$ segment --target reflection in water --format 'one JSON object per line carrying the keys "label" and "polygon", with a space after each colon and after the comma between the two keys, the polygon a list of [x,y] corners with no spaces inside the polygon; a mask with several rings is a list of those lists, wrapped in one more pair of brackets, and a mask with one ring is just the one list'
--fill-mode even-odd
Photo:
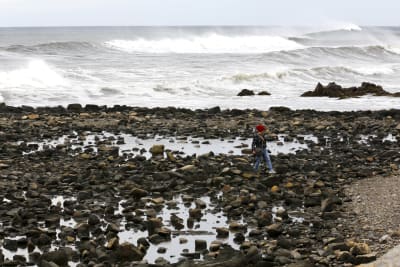
{"label": "reflection in water", "polygon": [[[97,153],[100,146],[118,147],[120,156],[126,154],[131,156],[142,155],[150,159],[151,155],[149,149],[154,145],[164,145],[165,149],[184,155],[200,155],[208,153],[212,151],[215,154],[224,154],[241,155],[243,149],[249,149],[251,145],[252,139],[234,138],[236,139],[209,139],[189,137],[169,137],[167,138],[159,136],[145,139],[125,134],[115,135],[107,132],[103,132],[98,134],[89,133],[84,136],[78,136],[72,137],[65,135],[59,138],[46,140],[39,142],[29,142],[26,144],[30,151],[24,153],[32,153],[36,151],[40,151],[47,148],[64,147],[70,147],[73,151],[77,152],[85,150],[92,151]],[[285,135],[278,135],[278,141],[268,142],[268,147],[272,155],[276,155],[280,153],[286,154],[291,153],[308,148],[307,144],[301,143],[297,138],[290,141],[285,141]],[[301,138],[305,140],[313,141],[318,140],[311,135],[302,135]]]}

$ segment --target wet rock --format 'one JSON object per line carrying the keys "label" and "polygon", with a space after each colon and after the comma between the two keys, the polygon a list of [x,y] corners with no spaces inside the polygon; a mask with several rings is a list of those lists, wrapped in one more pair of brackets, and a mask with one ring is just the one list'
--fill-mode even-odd
{"label": "wet rock", "polygon": [[70,104],[67,106],[67,110],[73,112],[81,112],[82,110],[82,105],[80,104]]}
{"label": "wet rock", "polygon": [[277,246],[285,249],[290,249],[296,246],[297,244],[295,240],[286,238],[278,238],[277,242]]}
{"label": "wet rock", "polygon": [[157,234],[152,234],[154,235],[150,235],[148,238],[148,240],[151,242],[149,243],[155,244],[156,244],[156,245],[166,241],[163,237]]}
{"label": "wet rock", "polygon": [[85,110],[91,112],[96,112],[101,110],[101,107],[97,105],[93,104],[86,104],[85,106]]}
{"label": "wet rock", "polygon": [[260,209],[266,209],[268,206],[267,202],[263,201],[259,201],[258,203],[257,201],[257,207]]}
{"label": "wet rock", "polygon": [[350,252],[346,251],[337,251],[335,252],[337,260],[342,261],[340,262],[351,263],[355,263],[355,258]]}
{"label": "wet rock", "polygon": [[272,213],[268,211],[264,210],[262,210],[256,213],[257,216],[256,217],[258,227],[263,227],[268,225],[271,224],[272,220]]}
{"label": "wet rock", "polygon": [[392,94],[384,90],[381,86],[370,83],[363,82],[360,87],[356,87],[344,88],[339,85],[335,83],[330,83],[326,86],[321,85],[323,84],[318,83],[314,91],[309,91],[302,94],[303,97],[323,96],[339,98],[356,97],[365,95],[370,94],[377,96],[398,96],[398,94]]}
{"label": "wet rock", "polygon": [[93,195],[91,191],[81,191],[79,192],[78,192],[77,196],[77,200],[80,201],[86,200],[90,199]]}
{"label": "wet rock", "polygon": [[384,236],[380,237],[378,241],[380,242],[378,243],[388,243],[386,242],[390,241],[391,238],[390,235],[382,235]]}
{"label": "wet rock", "polygon": [[149,235],[154,235],[152,234],[156,233],[157,229],[161,228],[163,224],[162,225],[162,220],[159,218],[149,218],[146,223],[147,229],[147,230],[149,233]]}
{"label": "wet rock", "polygon": [[357,255],[361,255],[370,254],[371,252],[371,250],[368,244],[364,243],[356,243],[350,242],[350,246],[351,248],[350,250],[351,254],[357,256]]}
{"label": "wet rock", "polygon": [[333,210],[335,202],[330,198],[328,198],[321,201],[321,211],[324,212],[329,212]]}
{"label": "wet rock", "polygon": [[283,231],[283,229],[282,224],[278,223],[276,223],[271,225],[270,225],[266,227],[266,232],[267,232],[269,236],[274,237],[276,237],[280,235]]}
{"label": "wet rock", "polygon": [[204,209],[208,206],[207,205],[204,201],[200,199],[196,199],[195,202],[196,207],[200,209]]}
{"label": "wet rock", "polygon": [[90,231],[90,227],[89,224],[85,223],[82,223],[76,226],[77,236],[80,238],[89,238],[90,234],[89,229]]}
{"label": "wet rock", "polygon": [[41,257],[41,261],[53,262],[54,263],[60,266],[67,266],[68,264],[68,256],[67,252],[63,249],[59,249],[59,250],[43,253]]}
{"label": "wet rock", "polygon": [[18,245],[17,240],[8,239],[4,239],[3,243],[3,247],[8,250],[13,251],[17,251],[18,247]]}
{"label": "wet rock", "polygon": [[214,107],[210,108],[206,111],[210,114],[216,114],[221,112],[221,108],[218,106],[216,106]]}
{"label": "wet rock", "polygon": [[179,170],[185,172],[192,172],[196,170],[198,168],[194,165],[190,164],[191,165],[186,165],[180,168]]}
{"label": "wet rock", "polygon": [[207,242],[206,240],[202,240],[196,239],[195,242],[195,251],[199,251],[206,250],[207,248]]}
{"label": "wet rock", "polygon": [[202,210],[198,208],[193,208],[195,209],[189,209],[189,214],[190,218],[197,219],[197,220],[201,219],[202,215],[203,217]]}
{"label": "wet rock", "polygon": [[111,249],[112,250],[118,247],[119,243],[119,238],[117,237],[113,237],[115,238],[112,238],[107,242],[106,247],[107,249]]}
{"label": "wet rock", "polygon": [[259,229],[254,229],[249,232],[249,237],[255,237],[259,236],[263,234],[263,231]]}
{"label": "wet rock", "polygon": [[180,237],[182,238],[179,238],[179,244],[184,244],[188,242],[188,239],[184,238]]}
{"label": "wet rock", "polygon": [[150,247],[150,243],[148,242],[146,238],[140,238],[137,240],[137,244],[139,247],[142,246],[146,248],[149,248]]}
{"label": "wet rock", "polygon": [[51,237],[46,234],[42,233],[36,241],[36,245],[40,247],[41,246],[46,246],[51,245],[52,239]]}
{"label": "wet rock", "polygon": [[183,225],[184,220],[181,218],[180,218],[174,214],[173,213],[170,217],[170,220],[171,224],[175,229],[180,230],[184,228],[184,223]]}
{"label": "wet rock", "polygon": [[155,259],[155,265],[158,266],[170,266],[170,265],[169,261],[168,261],[162,257],[159,257]]}
{"label": "wet rock", "polygon": [[110,223],[107,225],[106,232],[111,232],[118,233],[120,231],[120,227],[116,224],[114,223]]}
{"label": "wet rock", "polygon": [[163,155],[165,147],[163,146],[165,145],[153,145],[150,149],[150,154],[151,152],[153,156],[162,155]]}
{"label": "wet rock", "polygon": [[232,231],[241,231],[246,229],[248,227],[245,225],[243,225],[239,223],[235,222],[231,222],[229,225],[229,230]]}
{"label": "wet rock", "polygon": [[259,95],[265,95],[263,96],[268,95],[266,96],[272,95],[268,92],[266,91],[262,91],[257,94]]}
{"label": "wet rock", "polygon": [[133,188],[131,192],[131,195],[136,199],[140,199],[142,197],[146,197],[148,195],[148,191],[145,190],[140,188]]}
{"label": "wet rock", "polygon": [[57,265],[57,264],[53,262],[49,262],[45,260],[42,260],[41,265],[40,263],[40,267],[59,267],[59,265]]}
{"label": "wet rock", "polygon": [[93,226],[94,225],[98,225],[100,223],[100,219],[97,215],[93,214],[90,214],[88,220],[88,224]]}
{"label": "wet rock", "polygon": [[229,229],[224,227],[217,227],[216,230],[217,234],[217,238],[225,238],[229,236]]}
{"label": "wet rock", "polygon": [[219,250],[221,246],[221,243],[217,242],[214,242],[214,241],[210,244],[209,249],[210,252],[215,252]]}
{"label": "wet rock", "polygon": [[251,96],[255,95],[254,91],[247,89],[243,89],[236,95],[239,96]]}
{"label": "wet rock", "polygon": [[139,249],[132,244],[128,243],[122,243],[122,244],[118,246],[115,250],[114,254],[117,260],[122,262],[129,261],[139,261],[143,259],[144,255]]}
{"label": "wet rock", "polygon": [[332,252],[338,250],[345,251],[349,251],[350,249],[350,248],[346,243],[342,242],[336,242],[328,244],[327,245],[325,249]]}
{"label": "wet rock", "polygon": [[163,254],[166,253],[167,249],[164,247],[160,247],[157,249],[157,253]]}
{"label": "wet rock", "polygon": [[161,197],[157,197],[159,198],[155,198],[151,199],[151,203],[152,202],[155,204],[159,205],[164,203],[164,199]]}
{"label": "wet rock", "polygon": [[192,259],[200,259],[200,253],[198,252],[182,252],[180,255],[187,258]]}
{"label": "wet rock", "polygon": [[234,238],[235,239],[233,239],[236,244],[240,244],[245,241],[245,237],[243,233],[239,232],[240,233],[235,233]]}
{"label": "wet rock", "polygon": [[358,255],[356,256],[355,260],[356,264],[362,264],[369,263],[376,260],[377,258],[377,257],[376,253],[368,253],[370,254]]}

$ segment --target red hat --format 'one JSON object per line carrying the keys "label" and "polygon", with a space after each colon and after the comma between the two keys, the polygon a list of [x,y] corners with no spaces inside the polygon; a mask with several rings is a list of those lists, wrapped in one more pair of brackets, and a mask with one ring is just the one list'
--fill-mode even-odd
{"label": "red hat", "polygon": [[264,125],[260,124],[256,126],[257,131],[260,132],[264,131],[266,128]]}

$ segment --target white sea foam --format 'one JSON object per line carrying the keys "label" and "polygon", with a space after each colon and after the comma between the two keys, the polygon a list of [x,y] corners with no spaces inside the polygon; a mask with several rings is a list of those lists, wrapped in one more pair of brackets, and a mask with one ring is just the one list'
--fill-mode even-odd
{"label": "white sea foam", "polygon": [[362,31],[362,29],[359,25],[349,22],[329,21],[331,22],[327,22],[324,26],[323,24],[321,31]]}
{"label": "white sea foam", "polygon": [[359,26],[355,24],[351,23],[343,23],[345,24],[339,25],[339,29],[349,31],[362,31],[362,28]]}
{"label": "white sea foam", "polygon": [[390,65],[370,65],[368,66],[351,67],[349,66],[325,66],[309,68],[283,68],[261,73],[238,73],[232,76],[226,78],[223,80],[231,80],[235,83],[242,83],[254,81],[266,81],[268,80],[282,82],[289,79],[293,80],[297,78],[299,83],[303,82],[304,77],[319,79],[329,78],[332,74],[344,76],[350,73],[353,75],[362,76],[387,75],[395,74],[394,66]]}
{"label": "white sea foam", "polygon": [[290,75],[290,71],[291,70],[282,68],[283,69],[272,70],[267,72],[261,73],[250,74],[248,73],[240,73],[236,74],[231,77],[225,79],[230,79],[234,81],[235,83],[246,82],[254,80],[273,79],[282,79]]}
{"label": "white sea foam", "polygon": [[366,75],[386,75],[393,74],[394,72],[394,70],[389,66],[362,66],[364,67],[359,67],[355,68],[355,71],[361,74]]}
{"label": "white sea foam", "polygon": [[385,49],[393,53],[398,54],[400,55],[400,45],[397,46],[389,45],[385,47]]}
{"label": "white sea foam", "polygon": [[283,51],[301,49],[305,47],[295,42],[279,36],[228,36],[216,34],[211,34],[206,36],[194,36],[182,38],[166,38],[158,40],[139,39],[135,40],[112,40],[105,43],[107,47],[127,52],[136,53],[240,53],[266,53],[276,51]]}
{"label": "white sea foam", "polygon": [[[388,92],[398,92],[400,83],[400,50],[399,41],[400,27],[394,29],[363,27],[347,23],[332,23],[300,30],[296,34],[296,29],[252,27],[196,27],[178,28],[174,27],[152,28],[118,28],[95,30],[68,29],[68,35],[61,29],[50,29],[37,35],[33,28],[27,43],[22,42],[12,30],[6,41],[0,48],[0,100],[9,105],[53,106],[72,103],[108,105],[121,104],[140,106],[176,106],[196,109],[217,106],[224,108],[254,108],[267,109],[271,106],[282,105],[294,108],[312,108],[322,110],[344,110],[398,108],[400,101],[396,98],[370,96],[351,100],[299,97],[306,91],[313,90],[318,82],[325,84],[333,81],[345,87],[358,86],[365,81],[382,85]],[[268,90],[272,96],[235,97],[244,87],[257,93]],[[55,33],[62,35],[62,39],[53,38]],[[307,31],[315,34],[302,36]],[[51,39],[58,43],[46,43]],[[295,36],[289,40],[284,36]]]}
{"label": "white sea foam", "polygon": [[0,88],[19,88],[24,87],[43,88],[47,88],[52,86],[67,85],[67,81],[54,69],[44,61],[38,59],[34,59],[29,61],[27,65],[22,68],[13,70],[0,72]]}

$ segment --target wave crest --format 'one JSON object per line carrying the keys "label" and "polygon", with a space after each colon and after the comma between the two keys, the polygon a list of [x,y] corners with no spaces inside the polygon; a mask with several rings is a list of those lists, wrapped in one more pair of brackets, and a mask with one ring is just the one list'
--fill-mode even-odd
{"label": "wave crest", "polygon": [[241,73],[237,74],[225,79],[231,80],[235,83],[247,82],[265,80],[280,80],[291,77],[292,78],[298,78],[302,81],[304,76],[311,77],[318,79],[330,79],[338,75],[344,76],[345,75],[353,75],[365,77],[365,76],[388,75],[393,74],[395,71],[392,66],[386,65],[377,66],[373,65],[373,66],[348,67],[340,66],[325,66],[309,68],[296,68],[285,70],[273,71],[262,73],[255,74]]}
{"label": "wave crest", "polygon": [[112,40],[105,43],[105,46],[114,49],[130,53],[240,53],[266,53],[276,51],[284,51],[300,49],[305,47],[291,40],[278,36],[229,36],[214,34],[205,36],[195,36],[183,38],[166,38],[158,40],[139,39],[135,40]]}
{"label": "wave crest", "polygon": [[36,59],[30,61],[24,68],[16,69],[16,70],[0,72],[0,88],[23,88],[27,87],[38,88],[47,88],[53,86],[60,86],[68,84],[65,79],[43,60]]}
{"label": "wave crest", "polygon": [[383,48],[391,53],[395,54],[400,55],[400,46],[392,46],[390,45]]}
{"label": "wave crest", "polygon": [[25,52],[56,51],[64,50],[70,51],[68,50],[74,51],[81,50],[92,49],[96,46],[94,44],[87,42],[76,42],[73,41],[69,42],[54,42],[44,43],[33,45],[13,45],[3,48],[5,50],[11,52]]}

